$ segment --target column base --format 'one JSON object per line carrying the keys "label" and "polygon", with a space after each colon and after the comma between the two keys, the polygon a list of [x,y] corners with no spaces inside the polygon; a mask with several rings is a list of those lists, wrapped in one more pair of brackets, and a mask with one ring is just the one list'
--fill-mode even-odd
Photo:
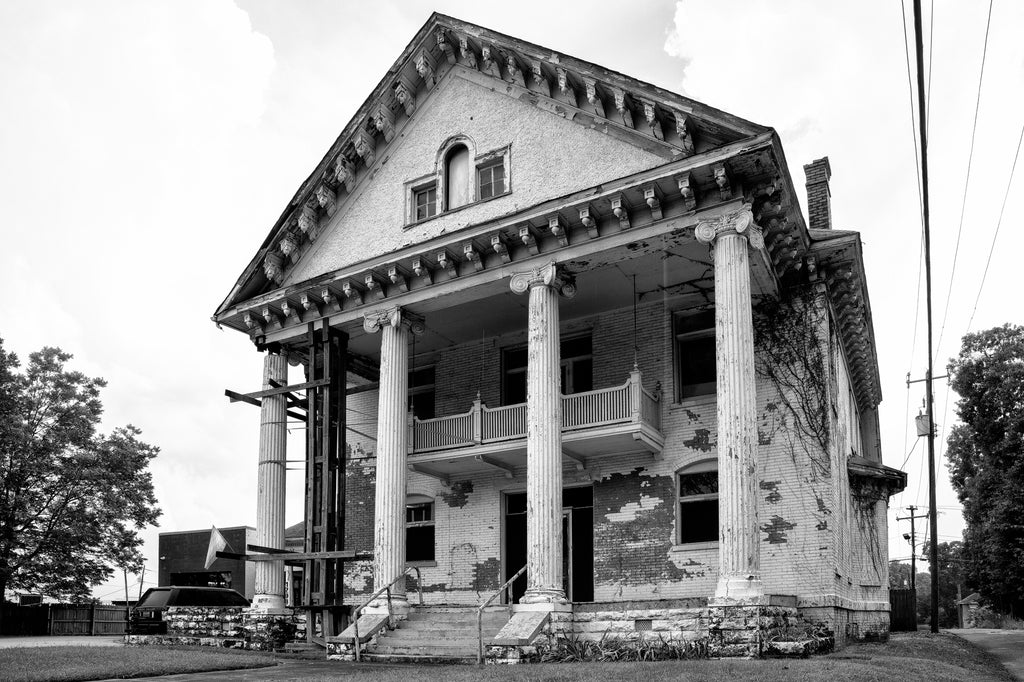
{"label": "column base", "polygon": [[568,604],[564,591],[559,589],[539,588],[528,588],[524,594],[520,599],[520,605],[563,605]]}
{"label": "column base", "polygon": [[737,576],[720,576],[714,595],[709,604],[713,606],[742,604],[747,605],[758,605],[766,602],[762,583],[759,576]]}
{"label": "column base", "polygon": [[292,610],[286,606],[284,596],[280,595],[256,594],[251,603],[250,610],[265,613],[291,613]]}

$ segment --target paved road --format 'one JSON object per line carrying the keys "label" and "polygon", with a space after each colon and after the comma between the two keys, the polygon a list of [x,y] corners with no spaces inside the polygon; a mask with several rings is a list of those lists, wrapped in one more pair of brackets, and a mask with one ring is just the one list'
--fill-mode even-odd
{"label": "paved road", "polygon": [[5,636],[0,638],[0,648],[27,647],[65,646],[95,646],[106,647],[123,645],[123,636]]}
{"label": "paved road", "polygon": [[1024,630],[1009,630],[987,629],[952,629],[947,631],[980,647],[997,657],[1000,661],[1016,679],[1024,681]]}

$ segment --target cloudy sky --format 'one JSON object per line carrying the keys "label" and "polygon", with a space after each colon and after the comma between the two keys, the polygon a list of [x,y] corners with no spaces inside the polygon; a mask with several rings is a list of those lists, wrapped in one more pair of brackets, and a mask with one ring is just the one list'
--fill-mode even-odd
{"label": "cloudy sky", "polygon": [[[285,205],[355,110],[434,9],[626,73],[778,130],[797,186],[803,185],[802,165],[827,154],[831,159],[834,225],[862,231],[883,383],[882,426],[885,463],[907,469],[910,483],[890,511],[891,557],[910,557],[895,511],[927,501],[927,468],[908,422],[922,402],[923,386],[906,389],[906,374],[922,377],[926,363],[919,207],[901,4],[890,0],[839,4],[797,0],[501,3],[379,0],[374,2],[241,0],[96,1],[6,0],[0,7],[0,204],[6,212],[0,248],[0,338],[22,357],[46,344],[75,353],[74,368],[108,379],[104,429],[131,422],[163,450],[152,466],[166,530],[254,524],[258,410],[226,402],[222,389],[258,390],[262,360],[242,334],[219,330],[208,320]],[[1024,243],[1021,177],[1013,182],[984,290],[979,290],[1022,125],[1024,3],[998,0],[993,11],[969,185],[966,181],[987,14],[986,2],[941,2],[925,31],[934,31],[929,122],[936,338],[936,368],[941,371],[965,331],[1023,320],[1015,272]],[[944,465],[940,465],[939,539],[959,539],[962,522]],[[942,429],[952,423],[954,402],[940,381],[935,395]],[[157,529],[147,533],[147,566],[155,570]],[[96,595],[118,598],[119,580],[96,590]]]}

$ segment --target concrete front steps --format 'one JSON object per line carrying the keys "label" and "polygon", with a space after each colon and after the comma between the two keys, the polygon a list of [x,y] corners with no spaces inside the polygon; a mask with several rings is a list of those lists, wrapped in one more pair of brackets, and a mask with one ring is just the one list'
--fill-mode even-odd
{"label": "concrete front steps", "polygon": [[[405,619],[399,621],[396,630],[382,630],[375,643],[364,648],[361,655],[364,660],[386,662],[460,663],[476,663],[478,647],[477,607],[441,606],[421,606],[413,609]],[[509,620],[511,610],[506,606],[489,607],[483,613],[483,633],[485,646]]]}

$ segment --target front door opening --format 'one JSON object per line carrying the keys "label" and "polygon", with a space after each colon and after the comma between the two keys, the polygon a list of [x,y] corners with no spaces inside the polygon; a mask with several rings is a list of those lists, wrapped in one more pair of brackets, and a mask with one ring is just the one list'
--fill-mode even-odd
{"label": "front door opening", "polygon": [[[583,486],[563,489],[563,587],[569,600],[575,602],[593,602],[593,486]],[[526,514],[527,504],[526,493],[511,493],[505,495],[505,567],[503,581],[507,580],[526,564],[527,537],[526,532]],[[524,574],[512,584],[513,603],[518,603],[527,586],[527,580]]]}

